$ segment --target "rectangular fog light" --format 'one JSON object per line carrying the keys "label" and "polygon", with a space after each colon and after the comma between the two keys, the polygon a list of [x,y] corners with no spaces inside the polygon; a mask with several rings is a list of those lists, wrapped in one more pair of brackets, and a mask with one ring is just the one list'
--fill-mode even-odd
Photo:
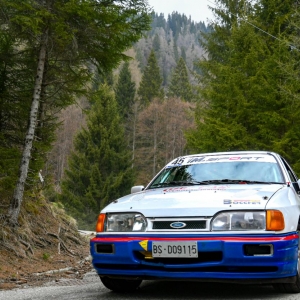
{"label": "rectangular fog light", "polygon": [[113,244],[96,244],[96,252],[99,253],[111,254],[114,253],[114,249]]}
{"label": "rectangular fog light", "polygon": [[273,245],[271,244],[245,244],[244,247],[244,252],[245,256],[269,256],[273,255]]}

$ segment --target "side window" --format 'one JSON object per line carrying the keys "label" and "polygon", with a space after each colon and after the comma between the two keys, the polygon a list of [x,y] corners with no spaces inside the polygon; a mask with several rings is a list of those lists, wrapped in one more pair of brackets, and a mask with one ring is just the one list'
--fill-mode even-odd
{"label": "side window", "polygon": [[285,166],[290,178],[291,182],[297,182],[298,179],[297,178],[295,174],[291,168],[285,160],[281,157],[282,161]]}
{"label": "side window", "polygon": [[286,168],[290,178],[292,185],[294,188],[297,194],[300,195],[300,187],[297,181],[298,181],[298,178],[297,177],[291,168],[285,160],[281,157],[282,161]]}

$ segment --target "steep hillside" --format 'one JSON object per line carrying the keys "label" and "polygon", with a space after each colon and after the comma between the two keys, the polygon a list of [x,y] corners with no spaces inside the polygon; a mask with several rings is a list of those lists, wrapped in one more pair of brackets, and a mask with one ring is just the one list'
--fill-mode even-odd
{"label": "steep hillside", "polygon": [[40,193],[37,197],[27,197],[22,208],[19,221],[19,226],[12,228],[7,226],[5,222],[0,222],[0,290],[42,284],[49,281],[58,280],[61,278],[81,278],[84,273],[92,269],[91,263],[89,259],[89,237],[81,236],[78,231],[75,220],[65,214],[64,210],[55,203],[50,204]]}
{"label": "steep hillside", "polygon": [[196,23],[182,14],[174,12],[165,19],[164,14],[153,14],[152,31],[147,32],[146,36],[134,45],[134,48],[137,54],[136,57],[142,70],[146,65],[151,49],[154,49],[164,80],[163,85],[166,87],[169,83],[173,68],[174,69],[179,58],[183,57],[190,72],[196,72],[194,65],[195,60],[199,60],[204,53],[200,44],[201,36],[201,32],[206,32],[210,29],[202,22]]}

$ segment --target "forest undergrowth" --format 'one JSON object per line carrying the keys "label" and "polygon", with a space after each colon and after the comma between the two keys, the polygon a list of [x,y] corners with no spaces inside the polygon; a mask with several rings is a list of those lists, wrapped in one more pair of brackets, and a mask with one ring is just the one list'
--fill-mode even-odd
{"label": "forest undergrowth", "polygon": [[62,206],[49,202],[40,194],[36,197],[28,198],[24,200],[19,219],[19,225],[14,227],[9,226],[6,218],[3,213],[0,222],[0,289],[8,289],[34,285],[39,285],[52,280],[56,281],[62,278],[81,278],[87,272],[92,269],[91,263],[89,257],[89,241],[90,237],[83,236],[79,233],[75,220],[67,215]]}

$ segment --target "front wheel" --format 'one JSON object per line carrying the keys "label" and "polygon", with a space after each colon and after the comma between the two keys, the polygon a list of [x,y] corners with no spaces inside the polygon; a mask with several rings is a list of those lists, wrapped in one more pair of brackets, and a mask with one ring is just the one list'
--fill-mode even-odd
{"label": "front wheel", "polygon": [[299,293],[300,291],[300,283],[299,274],[298,272],[297,278],[295,283],[281,283],[273,284],[273,288],[277,291],[283,293]]}
{"label": "front wheel", "polygon": [[104,276],[100,276],[100,279],[105,287],[113,291],[118,292],[132,292],[136,290],[140,285],[142,281],[143,280],[134,280],[120,279],[112,278]]}
{"label": "front wheel", "polygon": [[295,283],[281,283],[273,284],[273,287],[276,291],[284,293],[300,293],[300,273],[299,275],[300,269],[300,260],[299,258],[300,252],[298,249],[298,270],[297,274],[296,281]]}

